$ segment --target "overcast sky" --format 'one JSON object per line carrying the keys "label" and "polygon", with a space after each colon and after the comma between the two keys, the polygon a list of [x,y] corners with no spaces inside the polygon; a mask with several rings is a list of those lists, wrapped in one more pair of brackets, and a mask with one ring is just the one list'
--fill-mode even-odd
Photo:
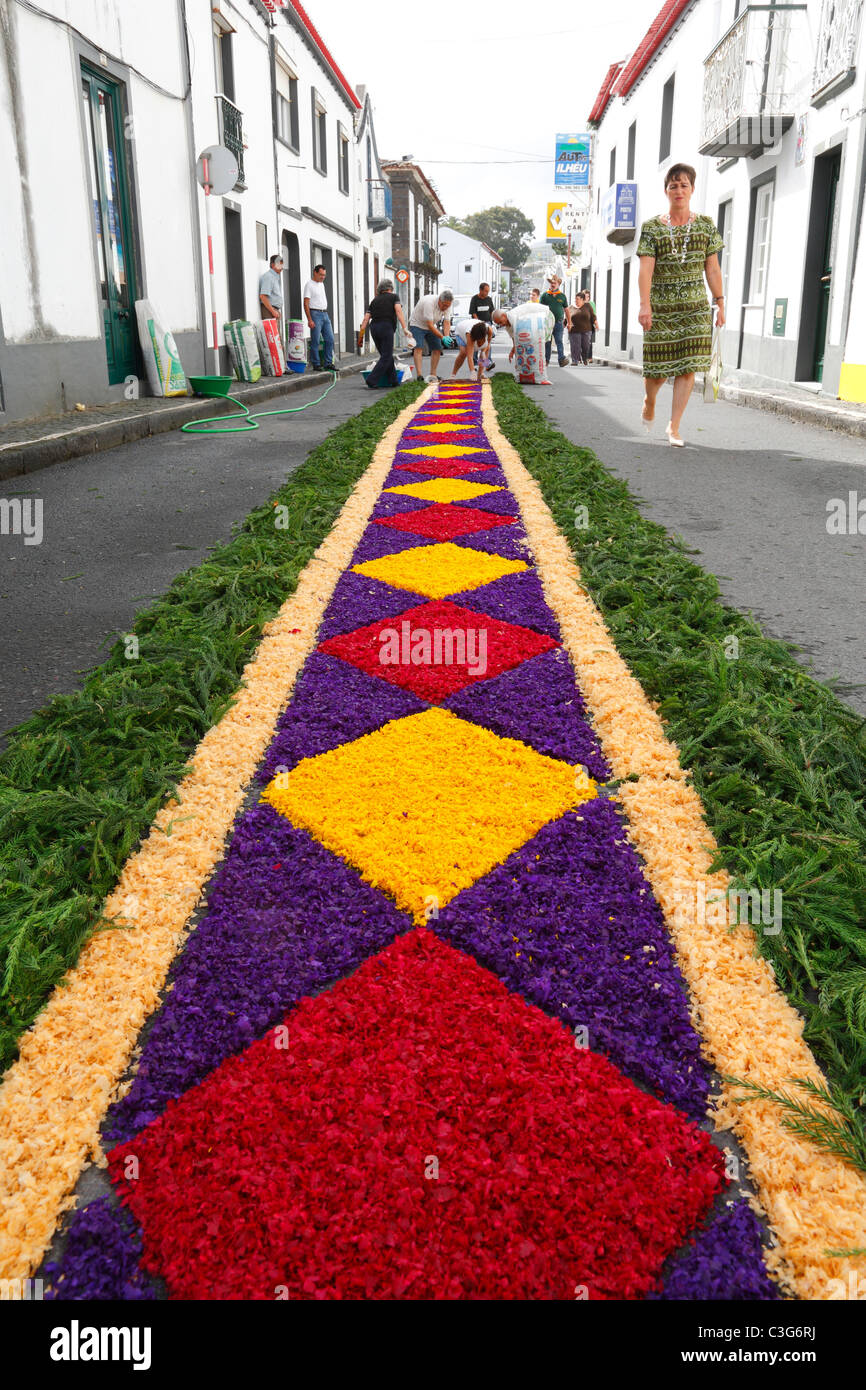
{"label": "overcast sky", "polygon": [[351,85],[366,84],[374,103],[378,146],[383,159],[412,155],[437,186],[447,214],[461,216],[488,206],[511,202],[535,220],[537,238],[543,238],[547,202],[566,198],[552,186],[555,134],[586,130],[586,120],[609,64],[632,53],[661,7],[661,0],[573,0],[562,6],[537,6],[529,0],[430,0],[423,4],[386,4],[381,0],[304,0],[306,9]]}

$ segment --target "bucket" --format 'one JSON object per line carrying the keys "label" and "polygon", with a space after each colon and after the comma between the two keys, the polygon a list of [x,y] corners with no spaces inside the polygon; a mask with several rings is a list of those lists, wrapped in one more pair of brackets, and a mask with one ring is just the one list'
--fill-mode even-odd
{"label": "bucket", "polygon": [[236,379],[230,376],[210,375],[208,376],[189,376],[188,380],[191,388],[195,394],[208,397],[223,397],[228,395]]}

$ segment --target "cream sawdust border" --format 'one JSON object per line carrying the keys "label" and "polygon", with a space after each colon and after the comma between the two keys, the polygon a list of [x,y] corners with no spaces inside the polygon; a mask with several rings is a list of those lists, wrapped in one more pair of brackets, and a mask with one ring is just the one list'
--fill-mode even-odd
{"label": "cream sawdust border", "polygon": [[0,1087],[0,1278],[31,1275],[49,1245],[60,1213],[74,1203],[74,1186],[85,1163],[101,1160],[98,1129],[133,1053],[140,1028],[158,1003],[160,990],[208,879],[222,855],[225,840],[301,668],[314,645],[317,629],[335,586],[360,539],[389,472],[402,430],[434,391],[430,387],[389,426],[332,529],[300,575],[296,590],[265,629],[253,660],[246,666],[235,704],[200,742],[175,799],[161,810],[148,837],[126,863],[118,884],[104,905],[104,915],[126,925],[94,934],[21,1043],[20,1055]]}
{"label": "cream sawdust border", "polygon": [[[682,900],[696,901],[696,884],[702,883],[707,901],[727,892],[730,880],[725,872],[708,873],[716,846],[699,799],[679,761],[678,748],[666,738],[660,718],[616,649],[599,611],[583,587],[579,569],[534,480],[500,428],[489,385],[484,384],[482,409],[485,428],[520,507],[545,594],[556,615],[604,750],[617,779],[638,775],[618,790],[629,821],[629,836],[644,859],[646,875],[660,904],[691,993],[693,1013],[709,1059],[720,1073],[741,1077],[775,1090],[793,1077],[824,1078],[802,1036],[803,1020],[776,985],[770,965],[758,955],[752,929],[712,925],[712,911],[689,910]],[[856,1170],[784,1129],[779,1108],[759,1100],[736,1106],[725,1090],[717,1127],[734,1129],[743,1143],[762,1205],[779,1245],[767,1260],[781,1280],[804,1300],[844,1299],[866,1273],[866,1257],[830,1258],[826,1250],[866,1247],[866,1183]]]}

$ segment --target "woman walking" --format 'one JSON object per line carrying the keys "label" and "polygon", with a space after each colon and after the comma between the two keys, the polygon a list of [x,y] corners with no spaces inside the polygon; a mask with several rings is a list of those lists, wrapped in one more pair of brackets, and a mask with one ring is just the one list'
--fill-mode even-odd
{"label": "woman walking", "polygon": [[592,331],[597,322],[591,308],[587,291],[578,291],[575,298],[575,304],[569,311],[569,334],[572,364],[578,366],[589,366],[592,354]]}
{"label": "woman walking", "polygon": [[637,253],[640,260],[639,285],[640,303],[639,322],[644,331],[643,370],[645,393],[641,417],[646,428],[651,429],[658,392],[668,376],[674,378],[671,416],[666,431],[670,445],[683,446],[679,425],[694,384],[695,372],[710,369],[713,321],[704,286],[705,277],[716,307],[716,327],[721,328],[725,321],[722,277],[717,255],[724,243],[711,218],[689,211],[697,174],[691,166],[678,162],[666,172],[664,183],[669,205],[668,212],[643,223]]}
{"label": "woman walking", "polygon": [[368,306],[358,332],[359,344],[363,342],[363,337],[369,323],[371,335],[380,355],[378,360],[367,378],[366,385],[374,390],[384,379],[391,388],[399,383],[394,357],[394,336],[398,321],[407,339],[411,337],[398,296],[394,292],[393,282],[389,279],[384,279],[377,284],[376,294]]}

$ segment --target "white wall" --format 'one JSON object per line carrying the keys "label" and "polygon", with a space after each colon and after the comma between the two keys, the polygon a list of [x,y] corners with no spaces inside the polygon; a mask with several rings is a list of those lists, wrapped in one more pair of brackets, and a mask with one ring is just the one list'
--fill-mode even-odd
{"label": "white wall", "polygon": [[[809,0],[807,15],[801,16],[796,55],[789,68],[802,76],[793,93],[793,108],[807,119],[806,160],[796,164],[797,120],[775,148],[755,159],[743,157],[720,171],[717,159],[698,155],[703,105],[704,60],[735,17],[733,0],[698,0],[627,97],[611,99],[595,137],[593,212],[584,242],[582,264],[598,275],[598,319],[604,329],[606,271],[612,269],[611,348],[619,351],[623,260],[632,259],[627,352],[639,357],[642,335],[638,322],[636,239],[625,246],[611,245],[601,234],[596,208],[608,185],[610,150],[616,148],[616,181],[625,180],[628,127],[637,121],[635,176],[638,186],[637,224],[667,208],[662,182],[665,168],[679,160],[696,166],[698,179],[691,207],[716,219],[720,203],[732,199],[732,218],[725,233],[726,328],[723,343],[725,362],[734,366],[738,346],[741,308],[744,315],[743,369],[759,373],[792,376],[799,334],[803,273],[815,154],[841,134],[847,132],[837,204],[836,266],[830,310],[828,355],[841,362],[846,266],[849,262],[857,190],[856,151],[863,118],[845,119],[864,105],[863,80],[866,27],[861,25],[858,82],[817,109],[811,106],[811,78],[822,0]],[[754,305],[743,295],[752,180],[767,170],[776,171],[770,258],[762,303]],[[676,77],[670,157],[658,162],[663,85],[672,74]],[[773,305],[777,296],[789,300],[784,338],[772,336]],[[643,35],[637,32],[628,39],[633,50]]]}

